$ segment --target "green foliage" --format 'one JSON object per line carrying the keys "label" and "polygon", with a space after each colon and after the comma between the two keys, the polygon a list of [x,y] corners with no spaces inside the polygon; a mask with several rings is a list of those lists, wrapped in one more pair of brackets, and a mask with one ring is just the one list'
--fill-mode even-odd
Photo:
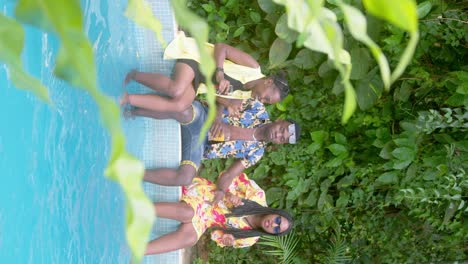
{"label": "green foliage", "polygon": [[329,246],[325,254],[326,256],[324,260],[324,263],[331,264],[337,264],[349,262],[351,258],[348,254],[348,248],[346,242],[341,237],[341,232],[340,227],[337,227],[335,232],[330,241]]}
{"label": "green foliage", "polygon": [[[299,239],[295,263],[323,263],[332,260],[331,256],[350,256],[352,260],[343,260],[361,263],[419,263],[457,261],[467,259],[465,218],[467,212],[466,183],[468,136],[466,132],[467,80],[466,68],[467,16],[461,4],[442,1],[421,1],[411,9],[416,10],[419,21],[414,25],[415,15],[408,16],[408,32],[392,24],[386,24],[365,11],[358,1],[309,1],[308,4],[322,5],[336,13],[336,21],[343,30],[343,49],[350,51],[352,67],[349,81],[355,89],[357,105],[362,111],[357,111],[345,126],[340,125],[341,94],[345,91],[342,79],[334,64],[327,56],[309,49],[304,43],[306,36],[284,25],[290,18],[283,7],[266,0],[258,2],[258,7],[248,1],[206,1],[212,11],[201,8],[198,1],[189,1],[189,6],[207,20],[211,28],[210,40],[230,43],[252,54],[264,65],[270,65],[270,48],[277,39],[292,44],[287,57],[274,63],[287,72],[292,92],[284,101],[267,109],[274,118],[293,118],[301,124],[303,133],[299,145],[269,146],[260,163],[246,172],[265,189],[269,205],[290,210],[295,216],[295,231]],[[385,73],[385,64],[391,69],[396,69],[408,47],[408,38],[416,25],[421,36],[407,70],[398,79],[394,73]],[[208,160],[202,176],[213,179],[231,163],[223,161]],[[246,254],[257,256],[264,252],[255,245],[246,253],[228,252],[235,256],[231,261],[239,259],[245,262]],[[263,23],[257,23],[250,18],[250,12],[261,13]],[[209,250],[214,254],[209,257],[220,261],[218,249],[210,243]],[[347,8],[356,9],[360,14],[347,19]],[[385,92],[387,77],[394,88]],[[245,27],[241,35],[232,34],[241,26]],[[270,263],[270,259],[261,256],[259,263]],[[367,22],[364,30],[362,27],[363,16]],[[339,237],[336,230],[337,223],[341,228]],[[287,1],[291,6],[301,1]],[[306,18],[293,23],[307,23]]]}
{"label": "green foliage", "polygon": [[428,111],[423,111],[418,114],[417,128],[426,134],[430,134],[436,130],[441,129],[439,130],[443,131],[450,128],[465,132],[468,130],[468,107],[463,108],[465,109],[457,108],[453,109],[449,108],[442,108],[441,110],[446,113],[443,116],[439,111],[431,109]]}
{"label": "green foliage", "polygon": [[276,258],[266,255],[262,254],[262,249],[257,244],[251,247],[243,248],[238,248],[226,247],[222,248],[217,246],[213,241],[209,241],[209,261],[199,259],[192,263],[202,263],[206,264],[229,263],[245,264],[254,263],[258,263],[260,259],[266,263],[276,263]]}
{"label": "green foliage", "polygon": [[296,233],[292,232],[286,236],[272,237],[266,236],[262,237],[260,242],[257,244],[267,246],[275,248],[273,250],[268,250],[264,251],[266,255],[278,256],[281,263],[286,264],[292,263],[297,253],[296,247],[299,242],[299,238],[294,234]]}
{"label": "green foliage", "polygon": [[[334,12],[323,6],[323,1],[293,1],[273,0],[277,3],[285,6],[288,19],[288,26],[299,33],[297,40],[299,46],[303,45],[312,50],[326,53],[341,76],[340,84],[344,86],[345,98],[342,123],[346,123],[354,112],[356,108],[356,100],[359,100],[349,78],[357,78],[352,76],[349,53],[343,49],[343,34]],[[363,4],[370,13],[402,28],[410,33],[410,41],[394,71],[391,75],[387,61],[379,47],[366,33],[367,23],[365,18],[358,9],[339,1],[329,1],[333,4],[338,5],[343,13],[349,29],[353,37],[367,45],[378,62],[385,88],[389,90],[391,84],[399,78],[410,61],[414,53],[419,37],[417,22],[417,9],[414,1],[401,0],[395,3],[389,0],[366,0]],[[368,83],[364,83],[365,87],[372,86]],[[353,65],[363,65],[360,63],[353,63]]]}

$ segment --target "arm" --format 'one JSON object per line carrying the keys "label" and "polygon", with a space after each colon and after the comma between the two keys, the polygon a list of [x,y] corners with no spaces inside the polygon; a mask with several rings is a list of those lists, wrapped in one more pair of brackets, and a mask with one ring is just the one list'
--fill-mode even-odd
{"label": "arm", "polygon": [[225,98],[217,96],[216,99],[217,102],[219,106],[221,106],[227,108],[230,116],[238,116],[243,108],[244,99],[233,99]]}
{"label": "arm", "polygon": [[224,71],[223,69],[224,65],[224,61],[227,59],[237,64],[253,68],[257,68],[260,67],[257,61],[253,57],[246,53],[238,49],[226,44],[221,43],[217,43],[214,47],[214,57],[216,65],[215,78],[219,85],[218,88],[218,93],[222,94],[226,94],[229,90],[230,82],[224,79]]}
{"label": "arm", "polygon": [[250,55],[238,49],[226,44],[222,43],[216,43],[214,49],[214,54],[215,62],[217,67],[223,68],[224,62],[227,59],[237,64],[253,68],[257,68],[260,67],[259,63]]}
{"label": "arm", "polygon": [[213,137],[215,137],[221,134],[224,134],[225,132],[225,127],[223,123],[222,122],[222,118],[223,112],[225,107],[223,105],[219,104],[217,104],[216,109],[216,114],[215,119],[213,122],[209,131],[209,135]]}
{"label": "arm", "polygon": [[259,237],[254,237],[239,239],[235,239],[233,235],[229,234],[225,234],[220,230],[216,230],[211,233],[211,239],[216,242],[218,246],[223,247],[227,246],[231,246],[235,248],[239,248],[252,246],[254,244],[258,241]]}
{"label": "arm", "polygon": [[233,207],[237,207],[242,205],[244,204],[241,197],[235,195],[230,192],[227,192],[225,196],[225,203],[229,208]]}
{"label": "arm", "polygon": [[229,201],[230,196],[247,199],[258,203],[263,206],[267,206],[265,192],[262,188],[260,188],[256,182],[248,178],[246,174],[243,173],[236,177],[230,187],[230,195],[227,195]]}
{"label": "arm", "polygon": [[216,203],[222,199],[224,197],[225,193],[228,189],[234,178],[240,174],[245,168],[241,161],[240,160],[236,160],[224,173],[224,174],[219,177],[218,176],[217,185],[217,189],[214,196],[214,201],[212,202]]}

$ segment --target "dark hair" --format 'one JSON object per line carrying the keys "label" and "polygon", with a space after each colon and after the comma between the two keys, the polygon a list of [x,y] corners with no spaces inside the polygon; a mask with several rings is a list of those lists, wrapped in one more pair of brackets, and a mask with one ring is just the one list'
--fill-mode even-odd
{"label": "dark hair", "polygon": [[273,81],[273,82],[278,89],[280,93],[280,99],[282,100],[289,94],[290,88],[288,84],[288,82],[286,78],[286,73],[283,71],[279,71],[279,72],[272,76],[271,77]]}
{"label": "dark hair", "polygon": [[280,233],[276,234],[272,234],[265,232],[261,229],[257,229],[245,230],[234,228],[215,228],[223,231],[223,232],[227,234],[232,234],[236,239],[252,237],[267,235],[272,236],[280,236],[285,235],[290,232],[293,226],[293,220],[291,215],[287,212],[283,210],[279,209],[261,206],[257,202],[245,199],[242,200],[244,204],[235,208],[231,209],[231,213],[224,215],[227,217],[236,217],[252,215],[259,215],[276,214],[282,216],[288,220],[289,224],[288,228],[284,231]]}
{"label": "dark hair", "polygon": [[301,129],[298,123],[292,119],[286,119],[286,121],[292,124],[294,124],[295,128],[296,139],[296,143],[299,139],[301,134]]}

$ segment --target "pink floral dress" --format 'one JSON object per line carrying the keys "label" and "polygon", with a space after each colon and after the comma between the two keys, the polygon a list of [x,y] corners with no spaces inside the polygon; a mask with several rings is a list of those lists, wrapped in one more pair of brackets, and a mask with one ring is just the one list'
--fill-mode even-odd
{"label": "pink floral dress", "polygon": [[[182,187],[182,200],[188,204],[194,209],[195,213],[192,219],[192,223],[197,233],[199,239],[206,229],[216,226],[226,228],[251,229],[243,217],[225,217],[225,214],[230,213],[229,209],[233,205],[225,198],[213,207],[210,203],[213,199],[216,188],[215,184],[206,179],[196,177],[193,181],[191,185]],[[266,202],[265,193],[254,181],[249,179],[243,172],[233,180],[229,188],[230,193],[239,197],[251,200],[256,202],[263,206],[267,206]],[[233,246],[238,248],[251,246],[256,243],[259,237],[250,237],[252,238],[236,239]],[[221,239],[223,234],[223,230],[214,230],[211,234],[211,239],[217,243],[221,247],[225,246]]]}

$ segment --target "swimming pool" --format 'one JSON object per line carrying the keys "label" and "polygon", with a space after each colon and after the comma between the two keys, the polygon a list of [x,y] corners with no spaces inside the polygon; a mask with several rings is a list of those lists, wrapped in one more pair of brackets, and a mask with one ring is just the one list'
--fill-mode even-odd
{"label": "swimming pool", "polygon": [[[0,97],[3,101],[0,105],[0,171],[1,175],[0,194],[0,262],[5,263],[128,263],[130,253],[124,237],[124,203],[119,186],[103,177],[103,172],[109,157],[110,139],[100,123],[97,107],[89,95],[53,77],[54,57],[58,49],[57,37],[39,31],[34,28],[26,27],[26,43],[23,52],[23,62],[27,71],[38,78],[48,87],[53,105],[46,105],[27,92],[14,88],[9,81],[4,65],[0,70]],[[135,44],[134,24],[123,16],[127,0],[82,0],[81,5],[84,12],[84,27],[94,47],[99,86],[105,93],[117,99],[122,92],[121,83],[123,76],[138,63],[139,53]],[[132,139],[128,141],[129,151],[138,157],[141,153],[145,135],[138,130],[145,124],[139,120],[124,123],[126,135]],[[15,3],[9,0],[0,0],[0,5],[3,13],[12,16]]]}

